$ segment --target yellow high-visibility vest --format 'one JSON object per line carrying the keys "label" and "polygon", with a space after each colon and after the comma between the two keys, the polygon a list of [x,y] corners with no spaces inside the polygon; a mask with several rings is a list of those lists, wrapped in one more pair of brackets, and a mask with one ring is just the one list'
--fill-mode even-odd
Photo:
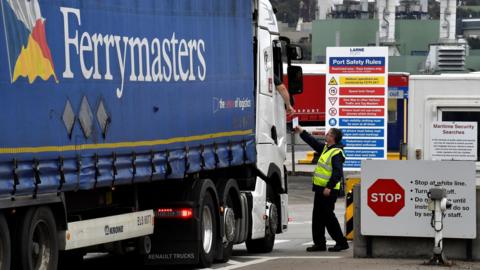
{"label": "yellow high-visibility vest", "polygon": [[[327,151],[327,145],[325,145],[316,167],[314,173],[312,180],[313,184],[320,187],[326,187],[329,180],[332,174],[332,159],[335,155],[340,154],[345,158],[345,155],[342,148],[333,148]],[[339,182],[334,186],[335,191],[340,189],[340,182]]]}

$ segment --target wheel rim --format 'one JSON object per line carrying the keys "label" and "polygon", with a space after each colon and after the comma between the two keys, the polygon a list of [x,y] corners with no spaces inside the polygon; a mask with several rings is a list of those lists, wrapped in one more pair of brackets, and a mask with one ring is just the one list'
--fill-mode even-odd
{"label": "wheel rim", "polygon": [[48,240],[50,235],[50,231],[47,223],[43,221],[39,221],[35,225],[32,237],[31,250],[31,260],[34,267],[33,269],[43,270],[47,270],[48,268],[51,257],[51,244]]}
{"label": "wheel rim", "polygon": [[277,228],[278,217],[277,208],[275,204],[271,203],[269,209],[269,230],[270,235],[275,235]]}
{"label": "wheel rim", "polygon": [[204,205],[202,217],[203,237],[203,248],[205,252],[205,253],[209,253],[212,247],[213,237],[213,218],[212,213],[209,207]]}
{"label": "wheel rim", "polygon": [[225,237],[227,241],[227,242],[231,242],[234,240],[235,234],[235,216],[234,212],[232,208],[225,208],[224,216],[225,232]]}

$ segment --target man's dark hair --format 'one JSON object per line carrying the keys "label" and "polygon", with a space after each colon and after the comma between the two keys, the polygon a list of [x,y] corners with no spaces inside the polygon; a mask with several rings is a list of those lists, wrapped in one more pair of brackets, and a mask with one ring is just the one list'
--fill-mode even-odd
{"label": "man's dark hair", "polygon": [[335,142],[336,144],[340,143],[343,137],[343,134],[341,130],[337,128],[331,128],[330,130],[333,136],[334,136]]}

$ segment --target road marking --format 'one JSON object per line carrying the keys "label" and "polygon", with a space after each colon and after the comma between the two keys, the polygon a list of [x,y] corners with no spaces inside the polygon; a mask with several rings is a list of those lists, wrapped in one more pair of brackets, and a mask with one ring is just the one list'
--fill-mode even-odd
{"label": "road marking", "polygon": [[230,270],[249,266],[263,263],[274,260],[281,259],[339,259],[343,257],[339,256],[292,256],[272,257],[268,257],[248,256],[241,256],[242,259],[253,259],[252,261],[241,263],[237,261],[230,260],[226,263],[231,265],[224,266],[220,268],[205,268],[203,269],[210,270],[220,269],[225,270]]}
{"label": "road marking", "polygon": [[339,259],[344,257],[338,256],[284,256],[282,257],[273,257],[276,259]]}
{"label": "road marking", "polygon": [[283,239],[285,240],[275,240],[275,244],[279,244],[289,242],[292,240],[287,240]]}
{"label": "road marking", "polygon": [[267,259],[265,258],[274,259],[337,259],[344,258],[341,256],[280,256],[282,257],[276,256],[269,257],[253,256],[241,256],[241,258],[254,259]]}
{"label": "road marking", "polygon": [[230,264],[235,265],[241,264],[243,263],[238,261],[232,260],[231,259],[227,262]]}
{"label": "road marking", "polygon": [[[271,257],[263,257],[262,259],[258,259],[244,263],[240,263],[238,264],[221,267],[222,270],[228,270],[235,269],[252,265],[257,264],[263,263],[271,260],[275,258]],[[205,268],[203,269],[209,270],[213,270],[216,268]],[[242,256],[242,258],[246,258],[244,257]]]}
{"label": "road marking", "polygon": [[304,222],[296,221],[292,221],[294,222],[289,222],[288,225],[301,225],[310,224],[313,222],[311,221],[302,221]]}
{"label": "road marking", "polygon": [[[335,241],[331,240],[326,240],[326,245],[329,246],[333,246],[337,243]],[[303,243],[302,246],[307,246],[307,245],[309,246],[314,244],[312,240],[311,242]]]}

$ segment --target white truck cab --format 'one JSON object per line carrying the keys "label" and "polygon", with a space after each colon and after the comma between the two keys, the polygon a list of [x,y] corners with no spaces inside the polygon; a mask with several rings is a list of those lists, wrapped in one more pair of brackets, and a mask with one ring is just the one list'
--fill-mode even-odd
{"label": "white truck cab", "polygon": [[[255,48],[256,78],[256,125],[257,167],[262,177],[257,177],[255,191],[251,193],[253,202],[251,241],[247,241],[247,249],[256,250],[258,246],[262,250],[272,250],[274,239],[274,233],[286,230],[288,225],[288,211],[287,178],[285,166],[287,141],[286,116],[284,102],[280,94],[276,89],[274,81],[276,76],[281,80],[283,72],[282,55],[287,54],[288,61],[301,59],[301,51],[296,46],[292,46],[287,39],[280,37],[277,21],[270,0],[255,0],[254,5],[253,20]],[[301,93],[301,80],[290,83],[290,95]],[[301,79],[301,69],[289,66],[289,72],[293,74],[300,72],[300,76],[295,76]],[[266,220],[262,218],[264,212],[270,218]],[[264,204],[267,200],[267,210]],[[279,219],[281,224],[275,224]]]}

